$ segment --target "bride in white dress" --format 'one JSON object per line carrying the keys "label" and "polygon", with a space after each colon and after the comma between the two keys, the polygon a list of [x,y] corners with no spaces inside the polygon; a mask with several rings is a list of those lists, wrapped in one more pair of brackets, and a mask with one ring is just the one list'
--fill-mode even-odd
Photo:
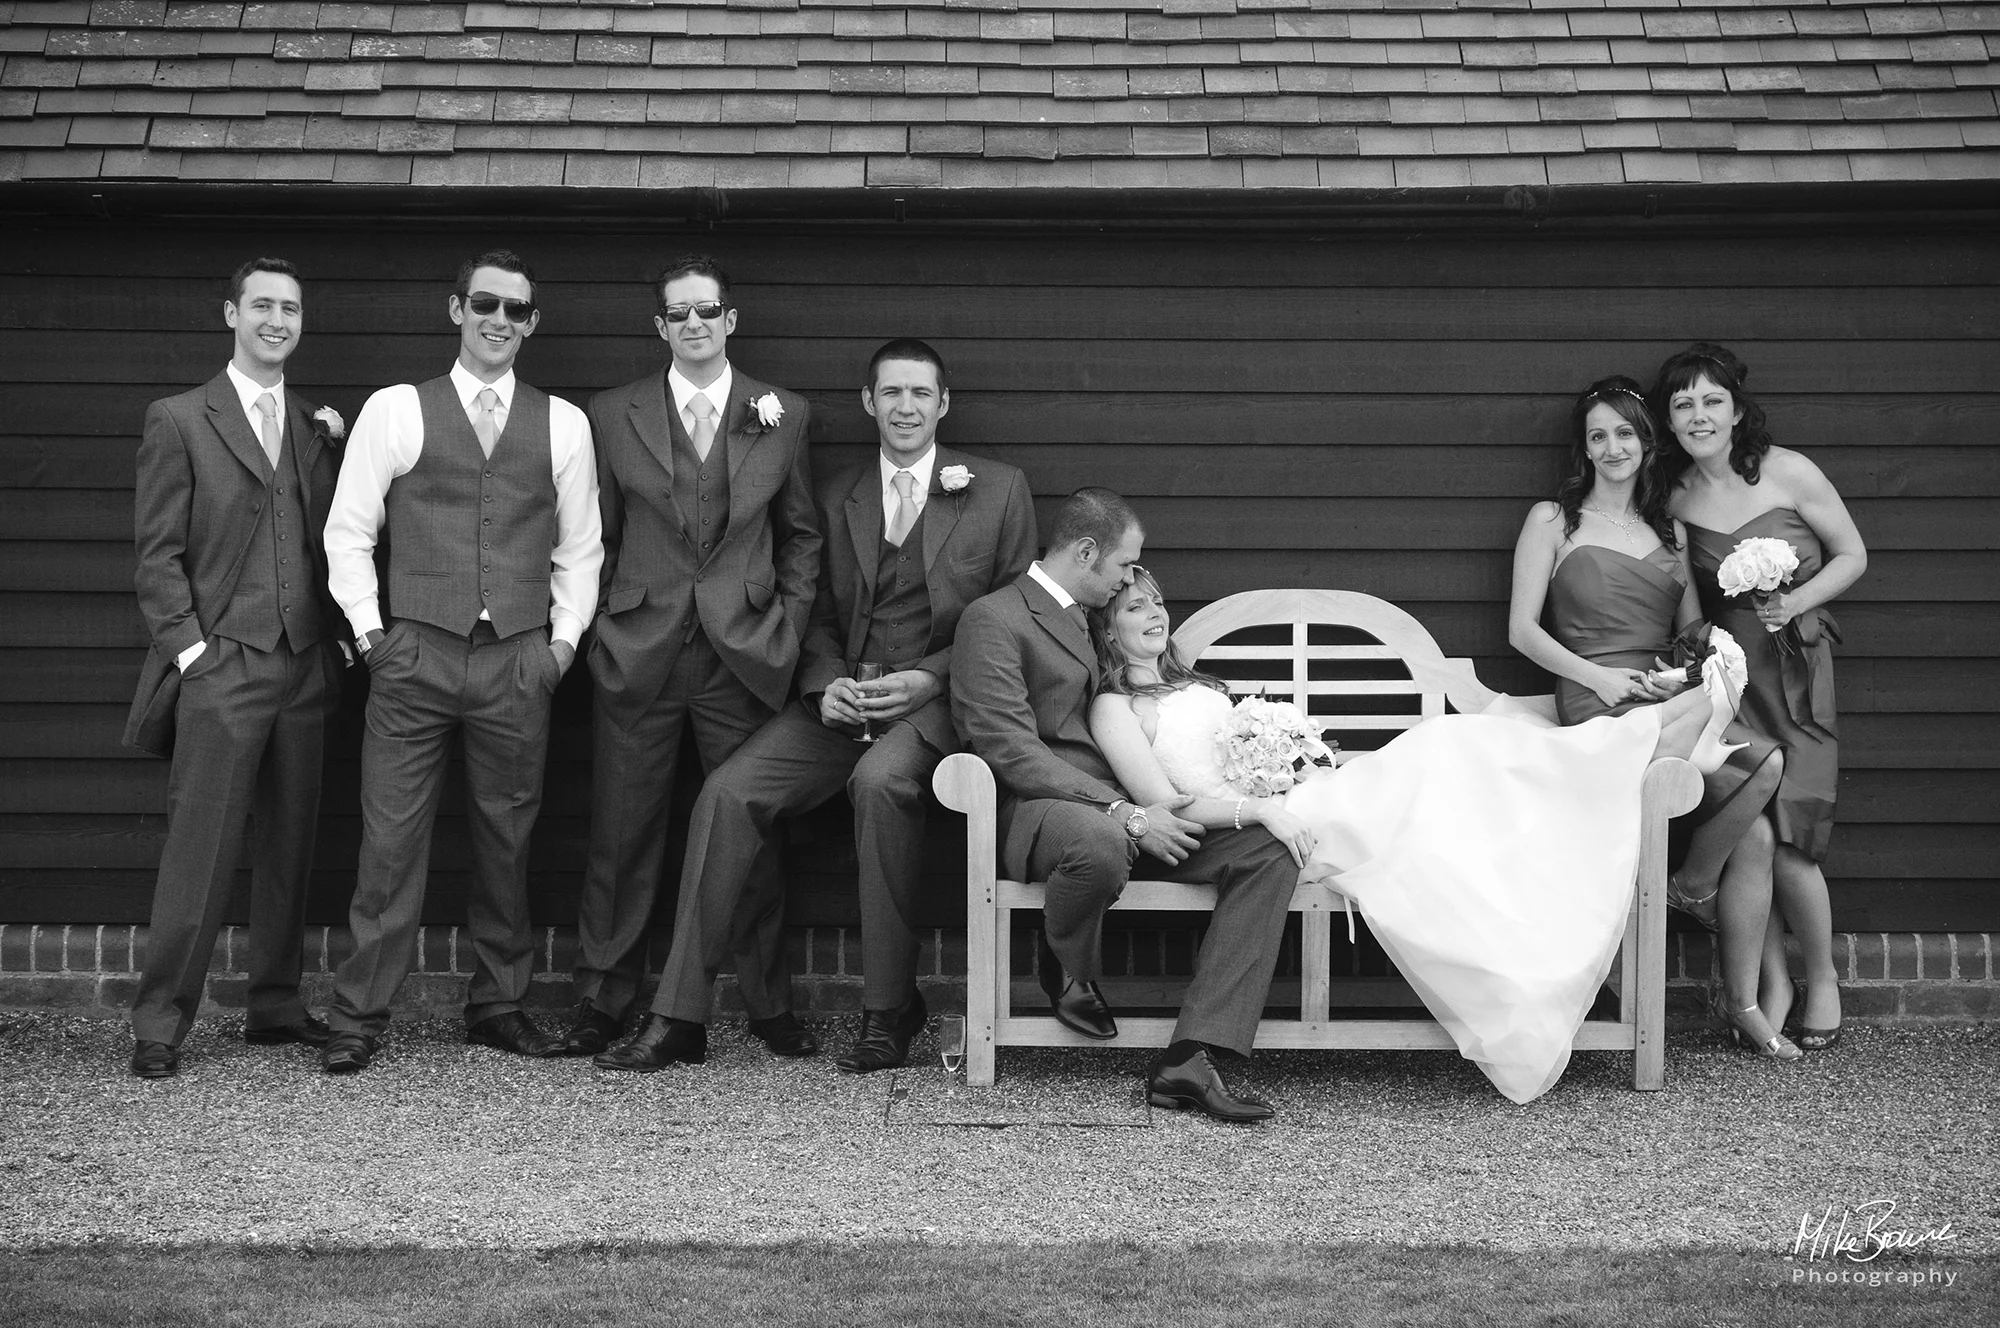
{"label": "bride in white dress", "polygon": [[1214,739],[1232,704],[1220,683],[1193,672],[1171,646],[1163,597],[1154,578],[1135,568],[1134,582],[1092,619],[1105,679],[1091,712],[1091,732],[1130,798],[1143,805],[1168,802],[1188,833],[1260,823],[1289,847],[1302,868],[1323,874],[1360,909],[1373,935],[1461,1050],[1513,1102],[1527,1102],[1551,1088],[1568,1063],[1571,1042],[1616,954],[1629,910],[1640,835],[1640,788],[1646,767],[1657,755],[1686,757],[1707,773],[1733,749],[1719,738],[1736,704],[1725,670],[1714,656],[1703,674],[1715,697],[1693,688],[1666,702],[1564,728],[1541,728],[1509,718],[1462,714],[1423,721],[1376,752],[1360,754],[1278,798],[1251,798],[1223,779]]}

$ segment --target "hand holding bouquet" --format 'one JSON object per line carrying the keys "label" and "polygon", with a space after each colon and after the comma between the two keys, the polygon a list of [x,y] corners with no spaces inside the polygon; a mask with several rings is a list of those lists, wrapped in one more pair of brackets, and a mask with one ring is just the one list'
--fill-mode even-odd
{"label": "hand holding bouquet", "polygon": [[1218,760],[1225,780],[1248,796],[1262,798],[1287,791],[1321,769],[1332,767],[1334,750],[1321,740],[1321,730],[1294,704],[1250,696],[1238,702],[1220,726],[1216,739]]}
{"label": "hand holding bouquet", "polygon": [[[1789,584],[1799,565],[1799,558],[1793,546],[1784,540],[1771,537],[1754,537],[1740,541],[1718,566],[1717,575],[1719,586],[1728,598],[1750,592],[1762,616],[1766,607],[1781,588]],[[1772,622],[1767,616],[1764,624],[1767,632],[1775,633],[1782,629],[1784,621]]]}

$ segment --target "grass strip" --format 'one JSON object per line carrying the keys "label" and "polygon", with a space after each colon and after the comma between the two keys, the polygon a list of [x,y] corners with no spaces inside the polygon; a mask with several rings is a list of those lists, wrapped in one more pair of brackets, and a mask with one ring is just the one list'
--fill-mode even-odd
{"label": "grass strip", "polygon": [[2000,1260],[1964,1259],[1808,1263],[1769,1253],[1697,1248],[1505,1252],[1462,1246],[1219,1244],[1177,1248],[1106,1242],[1072,1246],[867,1242],[759,1246],[659,1245],[538,1251],[95,1247],[0,1252],[0,1324],[234,1328],[408,1325],[568,1328],[572,1325],[696,1324],[697,1328],[876,1325],[1264,1325],[1388,1328],[1611,1328],[1956,1328],[2000,1320]]}

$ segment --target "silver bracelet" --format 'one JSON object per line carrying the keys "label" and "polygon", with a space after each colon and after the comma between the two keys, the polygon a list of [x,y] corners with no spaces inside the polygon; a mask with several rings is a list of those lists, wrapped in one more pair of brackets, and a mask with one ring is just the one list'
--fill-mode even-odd
{"label": "silver bracelet", "polygon": [[1234,812],[1234,828],[1240,831],[1243,827],[1241,819],[1241,812],[1244,804],[1247,799],[1240,796],[1235,805]]}

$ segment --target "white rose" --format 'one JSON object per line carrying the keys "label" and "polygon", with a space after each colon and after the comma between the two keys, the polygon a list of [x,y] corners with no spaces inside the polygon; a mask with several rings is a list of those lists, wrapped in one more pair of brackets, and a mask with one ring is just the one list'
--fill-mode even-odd
{"label": "white rose", "polygon": [[974,476],[965,465],[951,465],[941,468],[938,473],[940,485],[943,491],[948,493],[960,491],[967,487]]}
{"label": "white rose", "polygon": [[1722,667],[1735,687],[1740,690],[1747,685],[1747,662],[1742,648],[1730,633],[1720,627],[1710,629],[1709,645],[1714,656],[1720,659]]}
{"label": "white rose", "polygon": [[783,418],[784,409],[781,402],[775,393],[768,392],[753,402],[753,407],[761,424],[767,429],[777,426]]}
{"label": "white rose", "polygon": [[344,421],[338,412],[331,407],[323,407],[316,411],[313,417],[314,421],[322,426],[327,436],[336,441],[341,440],[345,435]]}

